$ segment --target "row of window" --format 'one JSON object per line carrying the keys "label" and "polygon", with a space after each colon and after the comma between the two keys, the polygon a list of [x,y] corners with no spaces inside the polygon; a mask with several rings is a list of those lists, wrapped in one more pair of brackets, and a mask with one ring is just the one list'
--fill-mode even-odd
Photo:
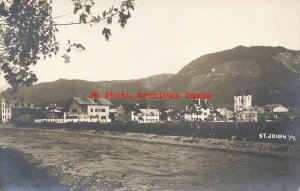
{"label": "row of window", "polygon": [[3,109],[2,112],[3,113],[10,113],[10,109],[8,107],[7,109]]}
{"label": "row of window", "polygon": [[[97,112],[106,112],[106,109],[94,109],[96,110],[92,109],[89,111],[94,112],[94,111]],[[72,109],[72,113],[77,113],[78,111],[78,109]],[[84,110],[83,108],[83,112],[86,112],[85,108]]]}
{"label": "row of window", "polygon": [[[25,103],[21,102],[23,103],[15,102],[17,103],[13,103],[9,104],[8,102],[7,106],[10,107],[8,106],[19,107],[23,107],[21,108],[26,107],[30,107],[34,106],[30,103]],[[5,104],[2,104],[2,107],[5,107]]]}
{"label": "row of window", "polygon": [[159,122],[159,120],[157,119],[146,119],[146,122]]}
{"label": "row of window", "polygon": [[9,115],[5,116],[7,115],[3,115],[2,118],[3,120],[8,119],[10,119],[10,116]]}
{"label": "row of window", "polygon": [[[95,112],[106,112],[106,109],[98,109],[100,110],[96,109],[95,108]],[[93,108],[92,110],[91,108],[91,112],[94,112]]]}
{"label": "row of window", "polygon": [[149,116],[154,116],[158,117],[160,115],[156,114],[148,114],[144,115],[148,117]]}
{"label": "row of window", "polygon": [[[245,114],[245,117],[256,117],[256,115],[254,114]],[[242,117],[242,114],[240,114],[236,116],[241,117]]]}

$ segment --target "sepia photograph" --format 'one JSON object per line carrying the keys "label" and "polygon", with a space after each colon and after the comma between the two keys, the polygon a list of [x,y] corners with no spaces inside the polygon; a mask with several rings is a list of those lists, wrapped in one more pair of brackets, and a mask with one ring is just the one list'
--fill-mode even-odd
{"label": "sepia photograph", "polygon": [[0,0],[0,191],[296,191],[300,190],[300,0],[100,0]]}

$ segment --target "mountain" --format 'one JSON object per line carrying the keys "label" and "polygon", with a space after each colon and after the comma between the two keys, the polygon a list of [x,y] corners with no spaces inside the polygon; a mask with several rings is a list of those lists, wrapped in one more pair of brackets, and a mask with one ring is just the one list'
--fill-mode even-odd
{"label": "mountain", "polygon": [[[25,97],[36,104],[40,104],[48,102],[65,102],[66,99],[84,94],[87,95],[93,91],[103,92],[107,91],[116,92],[131,92],[134,96],[137,91],[145,92],[180,93],[183,98],[186,91],[194,93],[212,93],[212,98],[211,102],[218,107],[225,106],[233,109],[233,96],[239,93],[249,92],[253,97],[253,105],[263,105],[271,103],[277,103],[282,104],[291,108],[300,107],[300,51],[290,50],[283,47],[251,46],[253,47],[238,46],[232,49],[205,55],[194,60],[183,68],[176,74],[163,74],[136,80],[123,80],[92,82],[81,80],[65,80],[61,79],[53,82],[41,83],[28,88],[20,88],[15,91],[9,90],[1,93],[7,97]],[[126,102],[145,101],[151,105],[159,107],[183,107],[192,100],[182,98],[176,99],[155,100],[151,99],[145,100],[135,100],[117,99],[111,100],[115,105]]]}
{"label": "mountain", "polygon": [[134,93],[138,91],[148,92],[153,90],[156,87],[163,83],[175,74],[159,74],[161,75],[156,75],[145,78],[133,80],[121,80],[107,81],[93,82],[82,80],[72,80],[60,79],[56,81],[52,82],[39,83],[30,87],[21,87],[15,90],[9,89],[1,93],[1,95],[11,99],[14,97],[23,97],[37,105],[50,102],[56,102],[65,104],[65,101],[72,97],[76,97],[87,96],[92,92],[104,92],[109,91],[117,93],[122,92],[132,92]]}
{"label": "mountain", "polygon": [[202,56],[196,59],[184,67],[179,72],[164,83],[160,85],[157,89],[172,92],[186,92],[184,91],[203,93],[210,92],[213,96],[212,102],[218,105],[229,106],[233,107],[233,96],[238,93],[250,92],[253,96],[253,104],[258,105],[262,105],[270,103],[279,103],[293,108],[299,102],[300,88],[300,51],[289,50],[282,47],[275,47],[257,46],[249,47],[239,46],[232,49]]}

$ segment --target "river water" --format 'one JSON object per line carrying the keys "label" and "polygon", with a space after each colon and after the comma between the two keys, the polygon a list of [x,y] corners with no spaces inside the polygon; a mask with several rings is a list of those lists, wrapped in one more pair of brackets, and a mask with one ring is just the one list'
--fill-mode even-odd
{"label": "river water", "polygon": [[[249,190],[262,191],[266,190],[277,191],[298,191],[300,183],[300,160],[254,154],[191,147],[126,140],[112,137],[110,138],[94,134],[84,134],[38,130],[8,129],[3,129],[0,129],[0,143],[4,145],[22,150],[42,158],[44,162],[51,164],[64,165],[64,162],[70,162],[75,168],[80,169],[76,173],[81,176],[95,176],[113,182],[121,183],[122,185],[135,186],[151,190],[186,190],[223,191],[245,191]],[[1,160],[8,160],[2,154]]]}
{"label": "river water", "polygon": [[142,185],[147,185],[148,188],[156,190],[168,189],[173,190],[209,190],[213,191],[230,190],[270,190],[274,191],[279,190],[285,190],[298,191],[300,183],[300,165],[299,160],[294,160],[276,157],[271,157],[262,155],[223,151],[208,149],[203,149],[180,146],[156,144],[144,143],[128,141],[114,141],[106,139],[102,139],[102,144],[100,148],[102,154],[100,158],[103,169],[102,172],[104,177],[114,180],[121,175],[124,177],[125,181],[131,184]]}

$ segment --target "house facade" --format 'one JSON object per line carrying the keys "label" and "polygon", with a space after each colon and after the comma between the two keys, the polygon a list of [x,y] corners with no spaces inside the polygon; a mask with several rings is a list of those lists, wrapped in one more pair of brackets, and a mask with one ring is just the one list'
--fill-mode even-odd
{"label": "house facade", "polygon": [[132,121],[137,121],[139,123],[159,123],[160,121],[160,111],[157,109],[152,109],[146,108],[148,109],[140,109],[132,114]]}
{"label": "house facade", "polygon": [[93,119],[95,121],[102,123],[106,123],[111,122],[110,118],[109,117],[109,109],[110,105],[113,105],[106,99],[96,99],[84,98],[80,98],[76,97],[78,98],[72,98],[69,103],[68,114],[67,118],[71,118],[85,120],[89,121]]}

